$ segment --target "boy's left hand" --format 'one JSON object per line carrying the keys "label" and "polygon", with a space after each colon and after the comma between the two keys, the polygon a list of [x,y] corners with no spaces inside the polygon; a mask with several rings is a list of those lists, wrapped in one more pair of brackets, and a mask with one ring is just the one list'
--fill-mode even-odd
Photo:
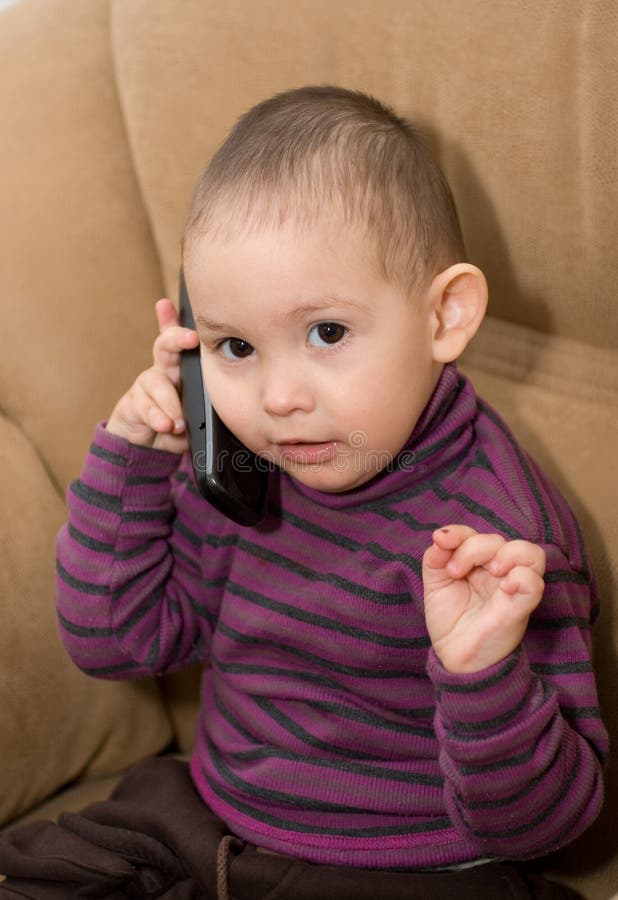
{"label": "boy's left hand", "polygon": [[432,544],[423,556],[423,576],[426,625],[435,651],[443,666],[453,673],[476,672],[488,667],[504,658],[518,646],[525,632],[529,617],[542,598],[544,588],[545,552],[541,547],[523,540],[507,541],[499,534],[481,534],[465,525],[450,525],[434,531]]}

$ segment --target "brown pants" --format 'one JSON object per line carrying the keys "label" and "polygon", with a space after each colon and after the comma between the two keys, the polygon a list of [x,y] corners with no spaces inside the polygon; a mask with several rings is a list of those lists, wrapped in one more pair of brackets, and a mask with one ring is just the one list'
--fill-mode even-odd
{"label": "brown pants", "polygon": [[0,886],[0,897],[43,900],[153,898],[161,900],[377,900],[531,900],[575,900],[579,895],[511,863],[491,863],[456,872],[394,872],[314,865],[286,857],[266,854],[234,838],[203,802],[193,787],[187,764],[170,758],[147,760],[129,771],[107,802],[93,804],[80,814],[64,813],[56,823],[40,822],[19,826],[0,835],[0,871],[9,876]]}

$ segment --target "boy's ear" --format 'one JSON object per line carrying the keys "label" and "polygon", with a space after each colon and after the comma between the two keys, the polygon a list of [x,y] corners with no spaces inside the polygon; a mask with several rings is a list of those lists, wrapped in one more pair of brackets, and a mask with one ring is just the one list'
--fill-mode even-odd
{"label": "boy's ear", "polygon": [[433,357],[436,362],[445,363],[454,361],[461,355],[469,342],[477,331],[485,315],[488,297],[488,289],[485,277],[477,267],[467,263],[457,263],[434,277],[429,292],[432,314],[432,331]]}

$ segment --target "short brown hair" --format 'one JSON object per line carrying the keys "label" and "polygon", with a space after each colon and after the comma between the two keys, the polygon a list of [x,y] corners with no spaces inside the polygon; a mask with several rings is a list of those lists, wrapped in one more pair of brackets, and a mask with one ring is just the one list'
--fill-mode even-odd
{"label": "short brown hair", "polygon": [[245,112],[211,160],[197,186],[185,228],[183,255],[196,235],[249,231],[290,222],[301,229],[340,215],[345,223],[363,229],[374,243],[379,271],[407,292],[421,289],[434,275],[456,262],[465,261],[465,247],[451,190],[418,128],[366,93],[330,86],[311,86],[279,93]]}

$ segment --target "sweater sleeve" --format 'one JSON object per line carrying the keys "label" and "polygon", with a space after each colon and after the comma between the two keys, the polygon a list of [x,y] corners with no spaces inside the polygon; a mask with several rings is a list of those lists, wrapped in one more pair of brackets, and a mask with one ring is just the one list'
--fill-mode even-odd
{"label": "sweater sleeve", "polygon": [[183,495],[190,490],[191,479],[183,469],[191,466],[186,457],[179,470],[179,455],[135,446],[98,426],[80,477],[67,490],[68,520],[57,537],[57,613],[61,638],[72,660],[89,675],[106,678],[131,678],[167,672],[207,657],[216,610],[216,598],[206,590],[201,575],[200,555],[202,543],[195,517],[196,502],[183,504]]}
{"label": "sweater sleeve", "polygon": [[608,752],[607,734],[601,719],[591,658],[591,594],[588,576],[575,572],[557,547],[545,546],[548,564],[543,601],[531,619],[524,640],[514,653],[486,670],[468,676],[446,672],[432,649],[427,667],[436,692],[436,732],[440,746],[440,764],[445,777],[445,799],[449,813],[458,830],[477,845],[481,854],[511,858],[529,858],[546,854],[572,841],[594,821],[603,802],[603,768]]}

